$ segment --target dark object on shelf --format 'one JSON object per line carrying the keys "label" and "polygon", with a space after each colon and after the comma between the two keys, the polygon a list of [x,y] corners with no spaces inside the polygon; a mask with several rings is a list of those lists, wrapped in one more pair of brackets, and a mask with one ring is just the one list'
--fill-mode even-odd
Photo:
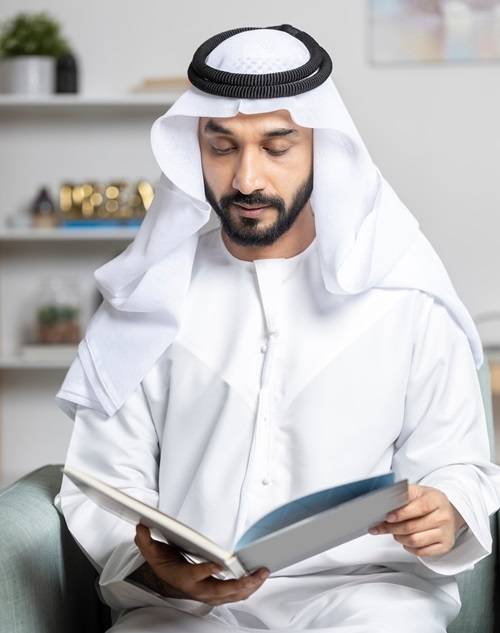
{"label": "dark object on shelf", "polygon": [[78,93],[78,64],[74,55],[69,52],[57,58],[56,65],[56,93]]}
{"label": "dark object on shelf", "polygon": [[56,226],[58,223],[58,215],[56,211],[55,206],[46,187],[42,187],[36,197],[31,207],[31,211],[33,222],[33,226],[37,228],[50,228]]}

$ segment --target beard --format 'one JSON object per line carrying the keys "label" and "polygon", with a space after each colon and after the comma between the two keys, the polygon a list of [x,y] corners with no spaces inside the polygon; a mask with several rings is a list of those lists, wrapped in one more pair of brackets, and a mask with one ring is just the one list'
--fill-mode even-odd
{"label": "beard", "polygon": [[[267,197],[258,193],[247,196],[238,192],[224,196],[217,202],[214,193],[204,178],[205,193],[207,200],[221,221],[222,228],[232,241],[244,246],[260,246],[269,245],[273,243],[291,228],[309,199],[313,189],[313,169],[306,180],[297,190],[288,209],[281,197]],[[277,217],[272,224],[261,226],[262,222],[259,218],[254,218],[236,215],[234,211],[231,211],[230,205],[234,203],[252,205],[270,205],[276,209]]]}

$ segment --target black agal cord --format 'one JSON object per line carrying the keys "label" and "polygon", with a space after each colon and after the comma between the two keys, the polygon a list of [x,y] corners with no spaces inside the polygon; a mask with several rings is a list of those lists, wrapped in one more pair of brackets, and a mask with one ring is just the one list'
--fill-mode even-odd
{"label": "black agal cord", "polygon": [[[266,27],[243,27],[222,32],[210,38],[198,47],[188,68],[188,77],[192,84],[204,92],[219,96],[250,99],[269,98],[292,96],[309,91],[318,86],[326,80],[332,71],[332,60],[326,51],[309,35],[288,24]],[[216,69],[207,65],[205,61],[212,50],[226,39],[241,32],[260,29],[265,28],[274,29],[286,32],[300,40],[307,48],[310,54],[310,60],[298,68],[273,73],[257,74],[233,73]]]}

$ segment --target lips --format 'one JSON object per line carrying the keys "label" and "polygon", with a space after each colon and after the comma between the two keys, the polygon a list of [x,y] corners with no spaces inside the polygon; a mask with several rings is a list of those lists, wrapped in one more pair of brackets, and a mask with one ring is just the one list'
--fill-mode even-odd
{"label": "lips", "polygon": [[271,205],[263,205],[251,206],[235,203],[234,202],[235,205],[240,207],[246,210],[256,210],[264,208],[266,208]]}
{"label": "lips", "polygon": [[239,205],[235,203],[236,208],[237,207],[239,215],[244,217],[253,218],[260,216],[264,212],[266,208],[270,207],[272,205],[268,205],[261,207],[246,207]]}

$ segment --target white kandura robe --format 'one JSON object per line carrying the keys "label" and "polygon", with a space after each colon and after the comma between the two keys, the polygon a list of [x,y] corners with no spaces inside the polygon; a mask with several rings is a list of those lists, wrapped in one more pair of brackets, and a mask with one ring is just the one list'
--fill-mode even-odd
{"label": "white kandura robe", "polygon": [[500,506],[500,468],[490,462],[486,424],[479,383],[468,340],[445,307],[428,294],[416,289],[371,289],[357,295],[336,296],[324,290],[315,240],[301,253],[291,258],[240,260],[229,253],[217,228],[200,237],[188,298],[178,335],[119,411],[111,417],[79,405],[65,463],[83,469],[174,516],[229,550],[248,526],[265,513],[286,501],[331,486],[394,470],[397,477],[442,489],[469,524],[446,556],[419,558],[405,550],[390,534],[364,536],[276,572],[248,599],[215,607],[190,600],[166,598],[123,579],[145,561],[134,542],[135,527],[100,509],[65,477],[57,501],[72,534],[101,574],[99,584],[103,599],[120,614],[112,631],[164,631],[311,630],[341,633],[442,632],[459,611],[460,601],[454,574],[471,567],[492,550],[488,516]]}

